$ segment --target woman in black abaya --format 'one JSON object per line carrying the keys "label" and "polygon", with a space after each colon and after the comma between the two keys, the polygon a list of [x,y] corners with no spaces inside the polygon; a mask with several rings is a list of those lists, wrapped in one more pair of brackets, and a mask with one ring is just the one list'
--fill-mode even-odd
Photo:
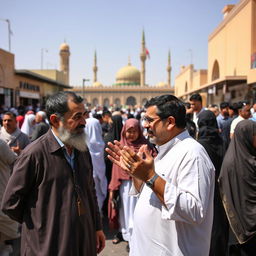
{"label": "woman in black abaya", "polygon": [[229,222],[231,228],[237,241],[235,244],[230,246],[229,255],[237,255],[241,256],[254,255],[256,254],[256,122],[249,120],[243,120],[236,126],[234,135],[231,141],[223,162],[219,179],[220,191],[222,200]]}
{"label": "woman in black abaya", "polygon": [[199,114],[198,123],[199,132],[198,133],[198,142],[204,147],[208,154],[211,160],[215,167],[215,182],[214,205],[214,215],[212,231],[210,251],[209,254],[211,256],[225,256],[226,254],[228,242],[228,223],[223,206],[221,201],[217,179],[218,179],[224,155],[224,144],[222,139],[219,133],[216,117],[213,112],[206,110]]}

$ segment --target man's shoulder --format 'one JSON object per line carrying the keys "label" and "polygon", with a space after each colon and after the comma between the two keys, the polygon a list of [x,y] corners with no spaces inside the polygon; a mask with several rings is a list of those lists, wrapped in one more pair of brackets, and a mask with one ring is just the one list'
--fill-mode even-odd
{"label": "man's shoulder", "polygon": [[183,146],[184,146],[186,145],[187,146],[183,149],[186,150],[190,151],[191,149],[192,147],[192,149],[197,148],[201,148],[201,144],[196,141],[198,140],[193,139],[195,138],[189,137],[185,139],[181,142],[183,142]]}
{"label": "man's shoulder", "polygon": [[20,132],[20,133],[18,137],[22,138],[23,140],[24,138],[29,140],[29,139],[28,135],[21,131]]}
{"label": "man's shoulder", "polygon": [[222,121],[224,118],[220,113],[216,118],[217,121]]}
{"label": "man's shoulder", "polygon": [[36,140],[32,142],[23,150],[23,154],[37,154],[37,153],[45,151],[45,148],[48,144],[49,146],[49,139],[46,133]]}
{"label": "man's shoulder", "polygon": [[186,138],[179,143],[178,142],[177,149],[178,151],[180,156],[192,158],[201,157],[199,156],[205,155],[205,151],[206,152],[203,146],[198,142],[194,139],[190,137],[189,137],[187,138]]}
{"label": "man's shoulder", "polygon": [[44,122],[40,122],[37,126],[42,127],[49,127],[49,125],[48,124]]}
{"label": "man's shoulder", "polygon": [[240,116],[238,116],[232,120],[231,125],[232,126],[237,124],[238,122],[242,120]]}

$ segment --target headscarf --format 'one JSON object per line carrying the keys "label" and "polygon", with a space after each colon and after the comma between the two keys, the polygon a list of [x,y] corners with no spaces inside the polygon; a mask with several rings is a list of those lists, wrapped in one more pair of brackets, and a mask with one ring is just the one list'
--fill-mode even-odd
{"label": "headscarf", "polygon": [[[142,130],[140,123],[137,119],[133,118],[129,118],[125,123],[122,129],[121,134],[121,139],[120,141],[121,145],[130,147],[133,151],[138,152],[139,148],[143,145],[145,144],[149,145],[149,143],[143,135]],[[111,181],[109,185],[109,189],[112,190],[118,190],[122,180],[130,180],[130,176],[123,170],[118,166],[114,164],[113,164]],[[127,140],[125,135],[127,130],[131,128],[133,128],[132,127],[138,130],[139,134],[138,139],[137,137],[136,141],[131,141]],[[149,149],[150,151],[150,146]]]}
{"label": "headscarf", "polygon": [[[215,255],[219,254],[224,255],[226,248],[224,245],[227,245],[228,237],[228,231],[229,227],[226,215],[221,199],[217,180],[219,175],[224,155],[224,144],[222,139],[220,135],[215,114],[208,110],[206,110],[199,114],[198,123],[199,132],[198,133],[198,142],[204,147],[208,154],[215,168],[215,179],[214,202],[214,215],[212,229],[210,250],[209,255]],[[220,245],[218,244],[223,244],[218,250],[216,245]]]}
{"label": "headscarf", "polygon": [[216,117],[212,111],[206,110],[199,114],[198,121],[198,126],[199,130],[198,135],[198,142],[204,147],[208,154],[215,167],[216,171],[215,176],[216,174],[216,179],[219,175],[219,174],[221,167],[222,162],[224,155],[224,148],[223,141],[219,133]]}
{"label": "headscarf", "polygon": [[219,179],[220,191],[222,199],[230,225],[240,244],[244,243],[256,235],[256,150],[253,146],[253,136],[256,135],[256,123],[250,120],[243,120],[237,124],[234,135],[231,141],[223,162]]}
{"label": "headscarf", "polygon": [[112,116],[112,123],[110,124],[110,128],[108,133],[106,135],[104,139],[105,143],[109,142],[113,142],[115,140],[120,140],[120,136],[123,125],[122,121],[122,117],[119,115],[114,115],[116,116]]}
{"label": "headscarf", "polygon": [[26,134],[30,137],[32,134],[34,129],[34,125],[33,122],[35,119],[35,115],[33,114],[26,114],[25,117],[24,121],[21,127],[21,131]]}
{"label": "headscarf", "polygon": [[[109,131],[104,138],[105,145],[107,148],[107,143],[110,142],[114,143],[112,142],[115,140],[116,140],[120,141],[120,137],[122,128],[123,128],[122,117],[119,115],[114,115],[116,116],[112,116],[112,123],[111,123]],[[107,154],[105,150],[104,155],[105,159],[107,159]]]}

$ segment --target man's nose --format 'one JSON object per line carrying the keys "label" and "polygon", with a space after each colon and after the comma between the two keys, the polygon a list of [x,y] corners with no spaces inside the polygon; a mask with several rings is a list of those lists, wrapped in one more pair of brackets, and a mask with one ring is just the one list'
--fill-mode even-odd
{"label": "man's nose", "polygon": [[144,128],[148,128],[149,127],[149,123],[146,121],[142,121],[142,127]]}

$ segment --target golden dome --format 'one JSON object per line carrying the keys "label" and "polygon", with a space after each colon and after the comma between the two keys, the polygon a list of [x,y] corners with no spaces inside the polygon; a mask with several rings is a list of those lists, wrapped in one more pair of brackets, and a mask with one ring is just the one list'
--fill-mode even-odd
{"label": "golden dome", "polygon": [[102,87],[103,85],[99,82],[97,81],[93,83],[93,87]]}
{"label": "golden dome", "polygon": [[69,51],[69,45],[64,42],[64,44],[63,42],[60,46],[60,50],[63,51]]}
{"label": "golden dome", "polygon": [[155,85],[158,87],[166,87],[167,85],[167,83],[165,82],[160,82]]}
{"label": "golden dome", "polygon": [[128,65],[120,69],[116,74],[116,84],[123,85],[139,85],[140,83],[140,72],[137,68],[133,66],[129,63]]}

